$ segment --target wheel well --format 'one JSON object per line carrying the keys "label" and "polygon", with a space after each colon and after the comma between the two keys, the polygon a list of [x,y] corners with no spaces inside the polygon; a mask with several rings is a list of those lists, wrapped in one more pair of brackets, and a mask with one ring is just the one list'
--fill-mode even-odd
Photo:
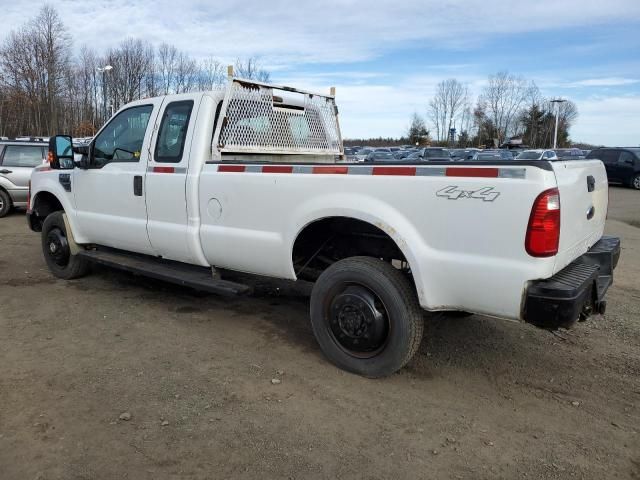
{"label": "wheel well", "polygon": [[382,259],[389,262],[394,262],[400,268],[408,270],[409,266],[404,255],[393,239],[385,232],[378,227],[364,221],[347,217],[331,217],[319,220],[307,225],[298,235],[294,243],[292,254],[293,265],[297,276],[304,279],[314,280],[329,266],[339,260],[355,256],[369,256]]}
{"label": "wheel well", "polygon": [[32,206],[32,213],[30,220],[32,229],[36,231],[41,231],[44,220],[48,215],[56,211],[63,211],[64,209],[61,203],[55,195],[46,191],[42,191],[37,194]]}

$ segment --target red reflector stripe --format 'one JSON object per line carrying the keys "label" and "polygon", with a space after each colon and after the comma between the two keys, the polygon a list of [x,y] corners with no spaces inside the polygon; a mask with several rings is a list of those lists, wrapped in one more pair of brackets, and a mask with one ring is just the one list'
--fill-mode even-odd
{"label": "red reflector stripe", "polygon": [[348,174],[348,167],[344,166],[316,166],[318,167],[313,167],[312,172],[314,174]]}
{"label": "red reflector stripe", "polygon": [[218,168],[218,172],[244,172],[246,167],[243,165],[219,165]]}
{"label": "red reflector stripe", "polygon": [[446,168],[446,177],[476,177],[497,178],[499,174],[499,168],[472,168],[459,167],[455,168]]}
{"label": "red reflector stripe", "polygon": [[173,173],[175,172],[175,168],[174,167],[160,166],[154,166],[153,169],[153,173]]}
{"label": "red reflector stripe", "polygon": [[372,171],[372,175],[386,175],[409,176],[416,176],[416,167],[395,167],[379,166],[377,167],[373,167]]}
{"label": "red reflector stripe", "polygon": [[293,166],[267,165],[269,166],[263,166],[262,169],[262,173],[292,173],[293,171]]}

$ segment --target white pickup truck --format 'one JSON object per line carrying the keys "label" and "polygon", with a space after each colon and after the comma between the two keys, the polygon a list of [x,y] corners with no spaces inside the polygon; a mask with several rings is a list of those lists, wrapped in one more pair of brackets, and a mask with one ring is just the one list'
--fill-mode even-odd
{"label": "white pickup truck", "polygon": [[309,311],[314,334],[325,355],[341,368],[370,377],[389,375],[404,366],[416,351],[422,338],[424,310],[469,312],[528,322],[544,328],[557,328],[605,311],[604,297],[620,254],[620,240],[603,236],[608,204],[607,175],[600,160],[383,163],[345,163],[334,96],[233,78],[219,91],[173,95],[136,101],[119,110],[87,147],[74,148],[68,136],[51,137],[48,166],[37,168],[32,175],[28,219],[31,230],[41,232],[44,257],[54,276],[66,279],[81,277],[96,262],[203,290],[225,294],[247,294],[250,288],[224,278],[229,270],[284,279],[314,281]]}

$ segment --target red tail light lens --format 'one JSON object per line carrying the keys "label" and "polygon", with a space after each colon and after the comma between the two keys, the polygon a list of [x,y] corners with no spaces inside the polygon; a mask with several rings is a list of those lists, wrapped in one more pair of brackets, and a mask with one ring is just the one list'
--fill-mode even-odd
{"label": "red tail light lens", "polygon": [[533,205],[528,225],[525,242],[525,247],[528,254],[535,257],[547,257],[556,255],[558,251],[560,231],[560,196],[557,188],[553,188],[542,192],[536,199]]}

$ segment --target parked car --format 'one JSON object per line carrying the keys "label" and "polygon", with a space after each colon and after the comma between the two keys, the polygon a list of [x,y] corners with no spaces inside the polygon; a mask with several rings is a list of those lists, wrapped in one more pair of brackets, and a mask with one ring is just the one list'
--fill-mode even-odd
{"label": "parked car", "polygon": [[559,160],[554,150],[533,149],[531,150],[526,150],[518,155],[515,160]]}
{"label": "parked car", "polygon": [[0,218],[5,217],[13,207],[27,207],[28,185],[33,168],[43,164],[46,160],[46,154],[47,144],[42,141],[31,141],[9,140],[0,142]]}
{"label": "parked car", "polygon": [[421,158],[425,161],[451,161],[451,156],[449,150],[444,148],[434,147],[427,147],[421,150]]}
{"label": "parked car", "polygon": [[365,147],[358,150],[355,155],[355,160],[359,162],[364,162],[366,159],[367,155],[374,151],[374,148]]}
{"label": "parked car", "polygon": [[555,149],[556,156],[560,159],[565,160],[571,160],[584,159],[585,156],[582,150],[577,148],[567,148],[563,149]]}
{"label": "parked car", "polygon": [[457,149],[451,151],[451,157],[453,161],[461,161],[472,160],[474,155],[482,150],[475,148],[469,148],[465,149]]}
{"label": "parked car", "polygon": [[396,160],[393,154],[390,152],[382,150],[377,150],[370,153],[366,156],[365,162],[377,162],[394,161]]}
{"label": "parked car", "polygon": [[640,190],[640,148],[635,147],[623,148],[601,148],[593,150],[585,157],[588,159],[599,159],[604,163],[609,181],[613,183],[619,183]]}
{"label": "parked car", "polygon": [[[310,302],[311,327],[321,349],[338,367],[369,377],[390,375],[411,360],[421,343],[424,311],[463,311],[529,322],[544,328],[568,327],[578,320],[606,310],[604,298],[620,253],[620,240],[603,236],[608,200],[606,173],[601,161],[565,162],[499,162],[477,165],[452,163],[400,162],[396,164],[335,164],[334,157],[342,151],[334,97],[232,78],[226,91],[182,94],[142,99],[123,106],[102,128],[88,147],[72,148],[70,136],[57,135],[49,142],[50,165],[34,169],[31,179],[32,202],[27,217],[30,227],[41,234],[42,254],[53,276],[66,280],[87,275],[91,263],[98,263],[215,293],[232,295],[249,293],[251,286],[223,278],[228,270],[284,279],[313,281]],[[263,100],[276,98],[281,89],[307,96],[303,112],[281,101],[277,110]],[[326,118],[324,129],[312,130],[318,118]],[[84,156],[77,164],[67,162],[75,152]],[[269,136],[259,135],[268,124]]]}
{"label": "parked car", "polygon": [[495,152],[491,152],[479,151],[474,154],[471,159],[473,161],[503,161],[502,157],[499,153]]}

